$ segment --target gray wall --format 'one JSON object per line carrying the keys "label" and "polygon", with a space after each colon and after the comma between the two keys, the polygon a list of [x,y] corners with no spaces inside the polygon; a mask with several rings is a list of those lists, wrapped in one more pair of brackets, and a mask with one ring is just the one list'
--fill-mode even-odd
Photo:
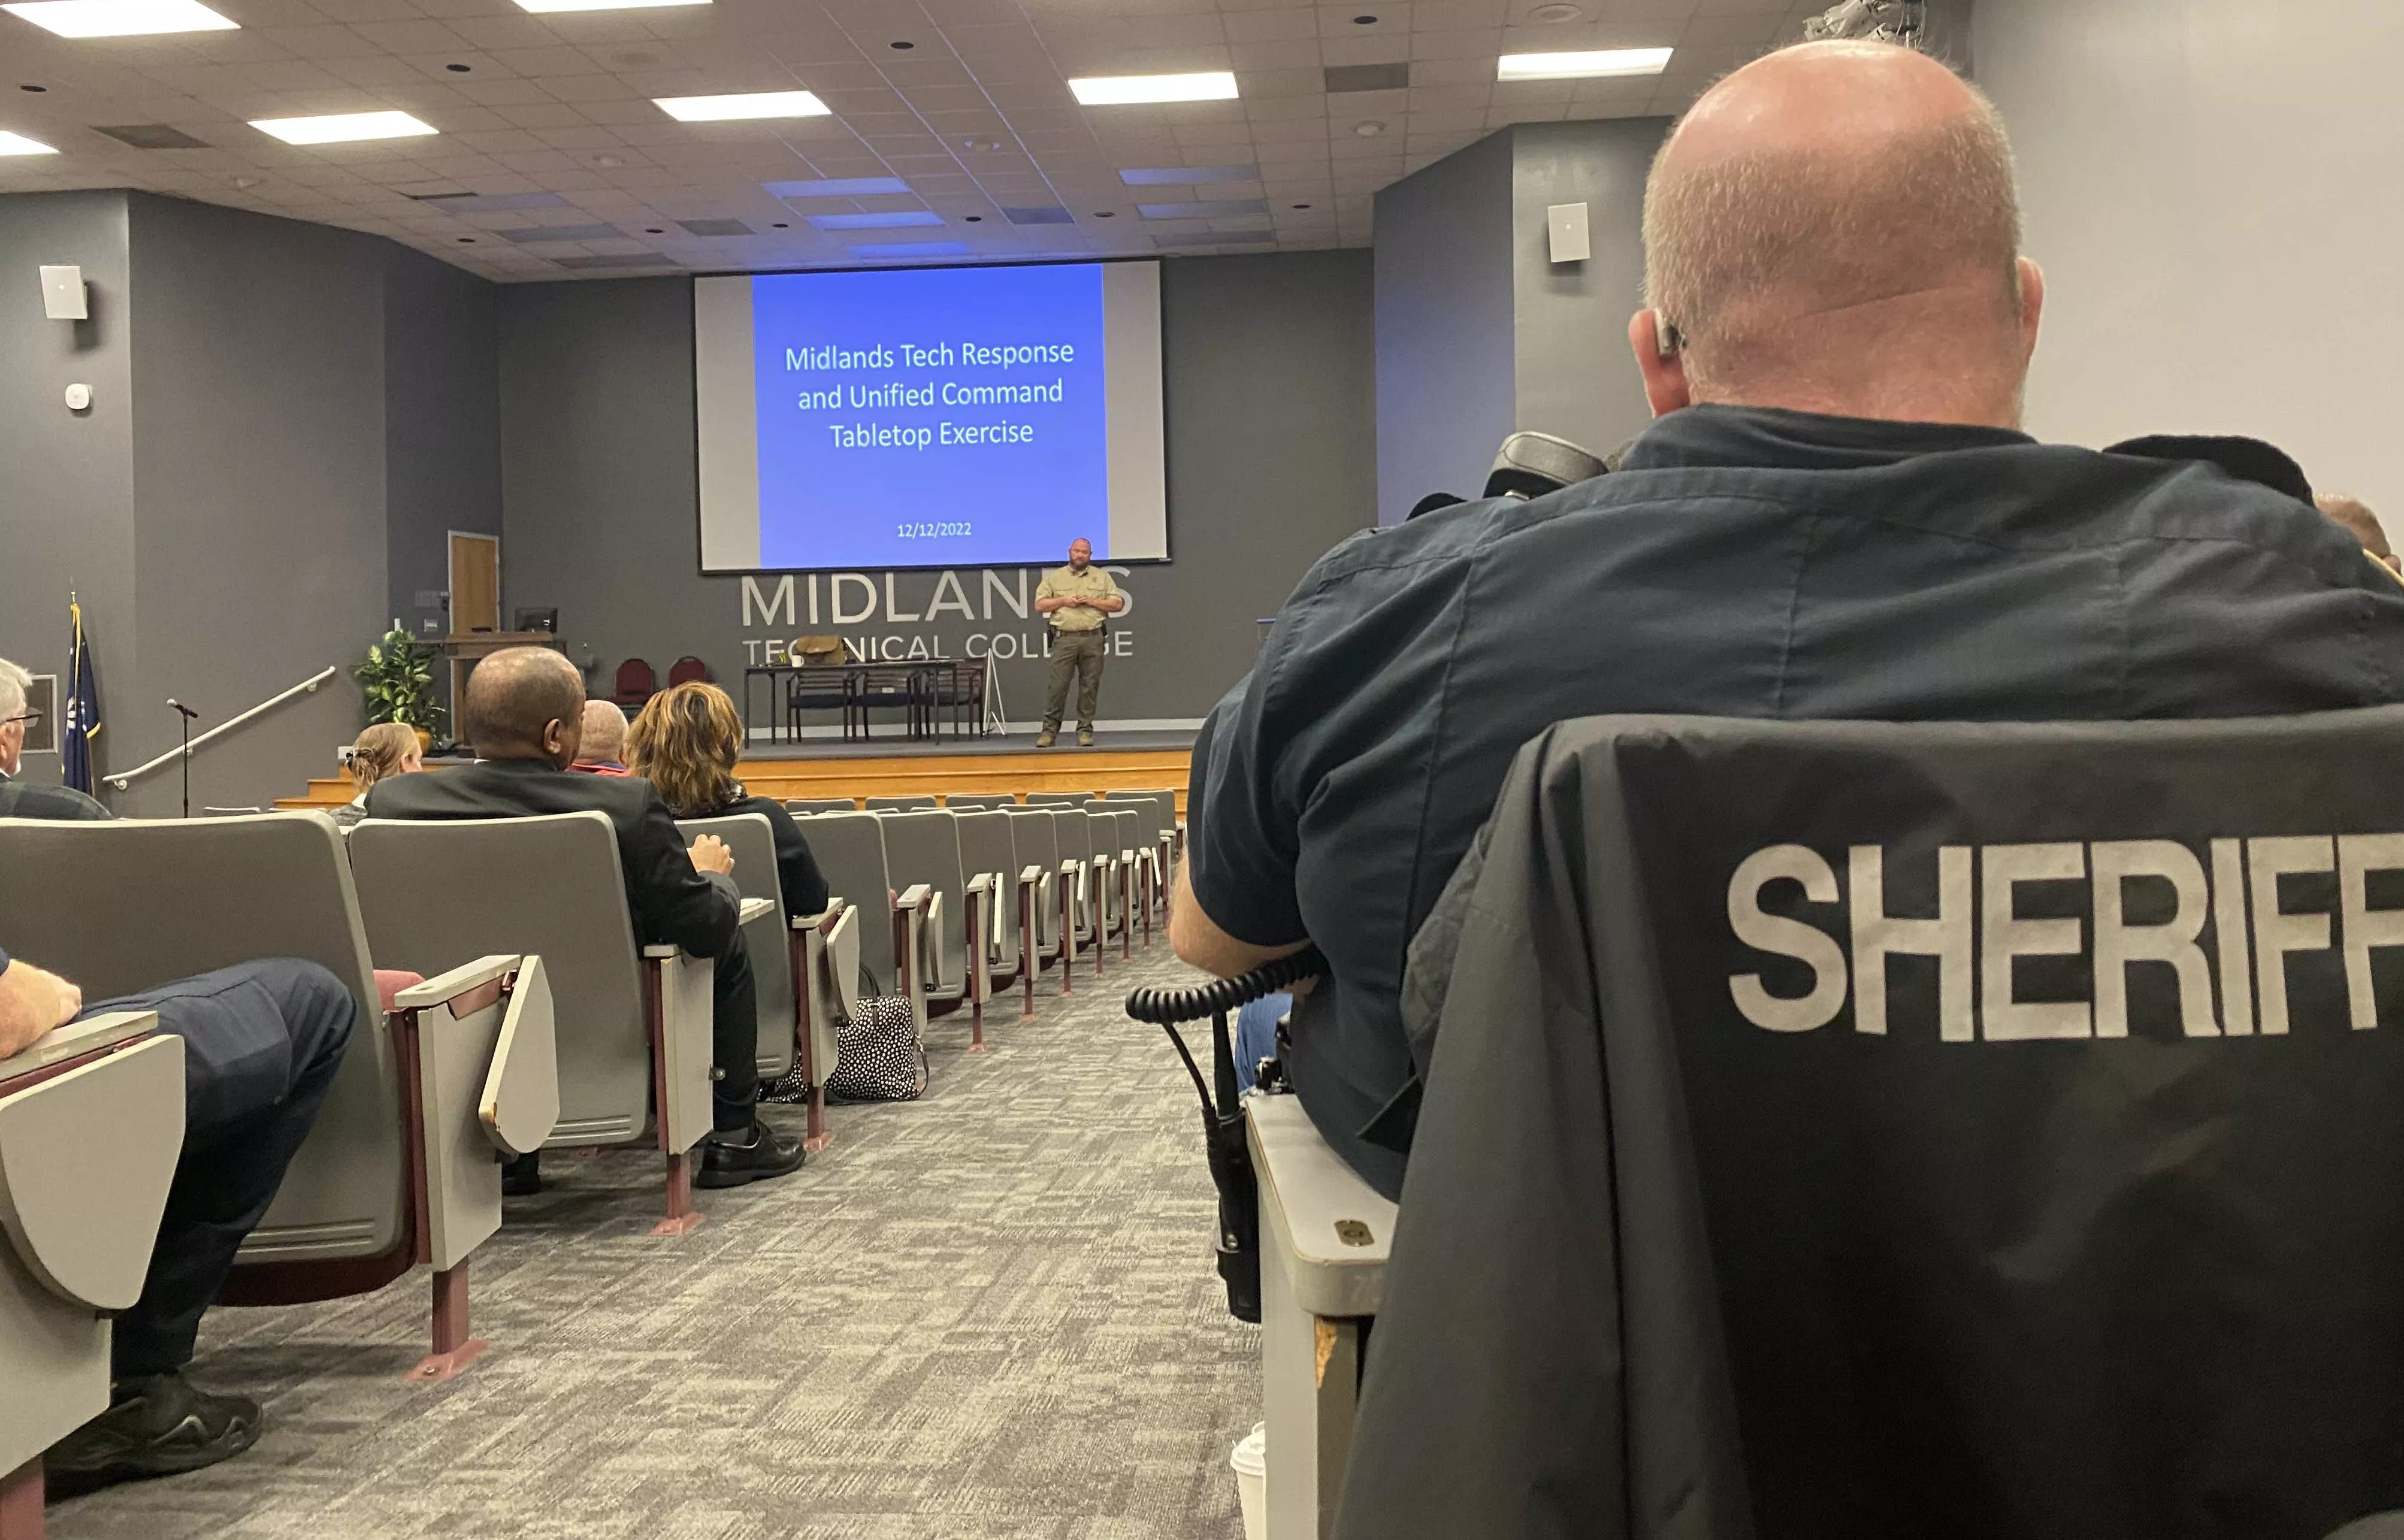
{"label": "gray wall", "polygon": [[2271,439],[2298,456],[2319,487],[2357,492],[2381,510],[2392,535],[2404,535],[2404,463],[2394,452],[2396,403],[2404,393],[2404,291],[2393,275],[2404,218],[2397,189],[2404,155],[2404,113],[2397,109],[2392,74],[2404,50],[2404,8],[2391,0],[2324,0],[2308,7],[2264,6],[2257,0],[1980,0],[1974,27],[1979,77],[2008,118],[2019,149],[2032,253],[2049,273],[2048,306],[2029,399],[2032,428],[2048,437],[2097,444],[2145,432],[2239,432]]}
{"label": "gray wall", "polygon": [[[1645,179],[1667,126],[1657,119],[1525,124],[1512,130],[1513,251],[1517,428],[1553,433],[1602,455],[1639,432],[1652,417],[1627,340],[1627,319],[1642,303],[1643,264],[1641,236]],[[1557,264],[1550,261],[1546,212],[1552,204],[1587,203],[1592,254],[1587,260]]]}
{"label": "gray wall", "polygon": [[[170,694],[202,708],[204,729],[333,665],[337,679],[202,750],[193,760],[193,805],[260,805],[331,770],[335,747],[356,735],[365,712],[347,670],[414,588],[441,586],[442,528],[497,528],[499,495],[493,296],[488,285],[376,237],[179,200],[114,192],[0,198],[0,272],[80,260],[93,285],[94,321],[79,327],[41,321],[35,285],[0,284],[0,339],[34,367],[0,371],[0,495],[9,541],[0,566],[0,651],[44,673],[64,667],[67,590],[81,593],[100,669],[103,773],[127,771],[176,743]],[[123,814],[174,813],[181,793],[172,768],[106,798]],[[70,378],[96,387],[91,412],[71,416],[58,396]]]}
{"label": "gray wall", "polygon": [[1399,523],[1420,497],[1433,490],[1475,497],[1497,447],[1516,424],[1513,249],[1515,243],[1511,133],[1506,130],[1480,141],[1377,193],[1375,208],[1378,523]]}
{"label": "gray wall", "polygon": [[[989,593],[980,569],[959,569],[957,593],[969,606],[927,618],[930,600],[949,595],[937,572],[863,575],[844,590],[854,612],[874,594],[873,617],[837,624],[830,584],[818,579],[819,621],[809,620],[810,579],[793,586],[790,617],[745,599],[746,580],[698,572],[690,281],[678,278],[507,287],[500,293],[504,606],[558,606],[572,657],[594,664],[593,683],[605,688],[621,659],[643,656],[661,671],[686,651],[700,655],[733,691],[752,651],[802,633],[835,633],[955,654],[1002,635],[1013,648],[1040,647],[1041,626]],[[1253,618],[1274,612],[1312,558],[1374,519],[1374,348],[1369,254],[1354,250],[1167,260],[1163,299],[1172,563],[1135,568],[1104,693],[1106,721],[1181,721],[1199,717],[1249,666],[1258,646]],[[1041,710],[1041,665],[1021,660],[999,670],[1010,717],[1028,721]],[[775,598],[778,578],[752,580],[757,599]],[[1015,596],[1018,569],[1003,570],[1002,588]]]}
{"label": "gray wall", "polygon": [[[1515,429],[1547,431],[1603,454],[1641,431],[1651,416],[1624,335],[1628,317],[1642,301],[1642,194],[1650,161],[1668,126],[1661,119],[1525,124],[1502,130],[1377,193],[1376,243],[1380,523],[1397,523],[1421,496],[1435,489],[1475,497],[1502,440]],[[1551,263],[1545,213],[1552,203],[1588,203],[1591,257],[1577,263]]]}
{"label": "gray wall", "polygon": [[388,602],[380,614],[422,634],[422,622],[444,619],[442,607],[419,605],[417,595],[448,589],[448,530],[499,535],[501,502],[497,287],[416,252],[388,245],[384,273],[384,451]]}
{"label": "gray wall", "polygon": [[[133,677],[136,645],[133,596],[133,488],[130,459],[133,399],[126,198],[119,192],[74,192],[0,199],[0,653],[41,674],[65,675],[69,650],[68,592],[81,597],[104,689]],[[82,265],[92,318],[81,324],[47,320],[34,270],[44,263]],[[95,402],[87,413],[71,413],[62,400],[67,384],[91,385]],[[27,758],[28,777],[55,784],[61,763],[54,754]],[[103,768],[110,762],[114,723],[105,721],[98,750]]]}

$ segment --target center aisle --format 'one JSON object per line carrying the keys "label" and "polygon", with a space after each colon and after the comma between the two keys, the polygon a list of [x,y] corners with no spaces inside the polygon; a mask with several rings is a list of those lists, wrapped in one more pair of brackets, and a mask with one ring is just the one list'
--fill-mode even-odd
{"label": "center aisle", "polygon": [[[1257,1415],[1257,1332],[1226,1316],[1210,1253],[1214,1211],[1192,1088],[1161,1033],[1124,1016],[1127,988],[1192,976],[1160,941],[1097,984],[1081,968],[1069,1001],[1047,973],[1035,1022],[1016,1022],[1015,996],[995,1002],[985,1056],[967,1055],[965,1015],[932,1025],[930,1094],[918,1104],[831,1108],[835,1143],[793,1178],[698,1198],[708,1221],[682,1241],[650,1238],[659,1200],[657,1155],[544,1156],[545,1193],[510,1205],[507,1225],[474,1260],[474,1329],[495,1348],[459,1380],[424,1389],[398,1380],[423,1351],[425,1271],[367,1298],[292,1309],[211,1311],[191,1372],[199,1383],[263,1399],[268,1431],[250,1454],[192,1476],[113,1490],[50,1508],[55,1540],[397,1540],[400,1537],[652,1540],[1230,1540],[1241,1533],[1226,1454]],[[781,1127],[798,1127],[797,1109],[769,1109]]]}

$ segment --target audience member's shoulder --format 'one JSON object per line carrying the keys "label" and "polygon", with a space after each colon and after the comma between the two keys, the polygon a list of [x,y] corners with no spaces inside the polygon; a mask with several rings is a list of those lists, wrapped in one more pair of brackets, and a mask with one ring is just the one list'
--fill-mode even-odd
{"label": "audience member's shoulder", "polygon": [[2278,490],[2232,476],[2216,466],[2195,462],[2163,462],[2103,452],[2092,456],[2131,481],[2126,505],[2131,534],[2163,540],[2225,541],[2256,547],[2331,585],[2367,589],[2388,596],[2401,592],[2390,572],[2366,555],[2357,539],[2313,508]]}
{"label": "audience member's shoulder", "polygon": [[0,816],[56,821],[112,820],[113,815],[102,805],[85,793],[63,786],[34,786],[12,780],[0,780]]}

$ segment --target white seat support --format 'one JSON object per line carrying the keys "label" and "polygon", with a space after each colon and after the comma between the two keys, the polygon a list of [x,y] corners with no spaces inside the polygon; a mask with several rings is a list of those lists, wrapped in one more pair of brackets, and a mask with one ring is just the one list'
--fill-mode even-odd
{"label": "white seat support", "polygon": [[1294,1096],[1254,1095],[1246,1098],[1248,1139],[1258,1182],[1261,1246],[1263,1389],[1269,1540],[1315,1540],[1332,1532],[1351,1442],[1365,1327],[1377,1310],[1397,1209],[1353,1172],[1323,1141]]}

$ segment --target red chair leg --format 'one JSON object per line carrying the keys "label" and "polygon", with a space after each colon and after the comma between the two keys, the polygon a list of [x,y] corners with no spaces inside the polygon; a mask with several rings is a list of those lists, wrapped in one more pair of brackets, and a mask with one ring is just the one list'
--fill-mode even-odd
{"label": "red chair leg", "polygon": [[666,1216],[655,1225],[650,1233],[655,1236],[683,1236],[700,1225],[705,1216],[692,1206],[692,1152],[670,1153],[666,1157]]}
{"label": "red chair leg", "polygon": [[44,1505],[45,1486],[41,1457],[36,1455],[0,1477],[0,1540],[42,1540],[45,1531]]}
{"label": "red chair leg", "polygon": [[432,1274],[432,1352],[403,1378],[412,1382],[438,1382],[456,1377],[491,1347],[489,1341],[469,1337],[468,1261],[463,1258],[456,1267]]}
{"label": "red chair leg", "polygon": [[825,1092],[823,1085],[814,1081],[808,1094],[805,1130],[804,1148],[811,1154],[820,1153],[832,1144],[832,1135],[825,1126]]}
{"label": "red chair leg", "polygon": [[975,987],[972,979],[971,985],[971,1042],[967,1051],[979,1054],[987,1050],[984,1037],[982,1023],[983,1001],[975,997]]}

